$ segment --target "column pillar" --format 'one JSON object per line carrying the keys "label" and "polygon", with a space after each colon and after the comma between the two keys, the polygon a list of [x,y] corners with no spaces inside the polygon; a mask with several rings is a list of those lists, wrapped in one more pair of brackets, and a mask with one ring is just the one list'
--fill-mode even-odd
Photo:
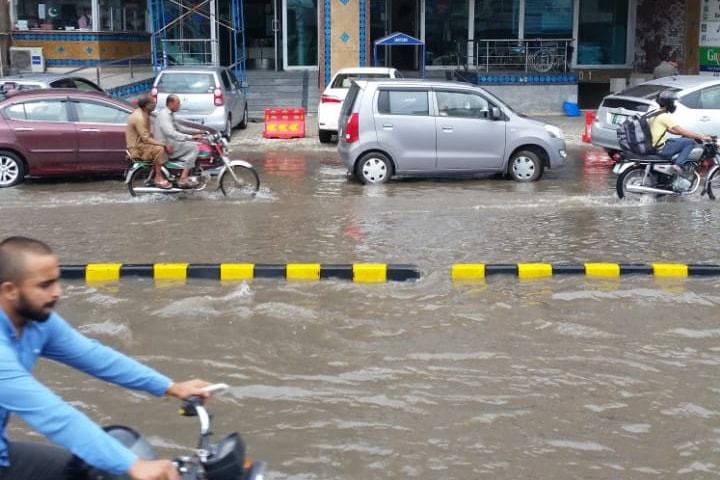
{"label": "column pillar", "polygon": [[369,19],[369,0],[323,0],[321,18],[322,24],[321,29],[322,34],[320,67],[321,71],[321,89],[325,86],[337,70],[348,67],[367,66],[369,63],[368,59]]}

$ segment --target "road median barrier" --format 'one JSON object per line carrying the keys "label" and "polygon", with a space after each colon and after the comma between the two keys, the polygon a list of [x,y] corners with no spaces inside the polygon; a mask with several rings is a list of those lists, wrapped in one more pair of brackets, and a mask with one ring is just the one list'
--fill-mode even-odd
{"label": "road median barrier", "polygon": [[112,263],[91,263],[79,265],[61,265],[61,278],[68,280],[83,280],[89,283],[106,283],[128,278],[151,278],[157,281],[166,282],[184,281],[188,279],[200,279],[230,281],[239,281],[264,278],[271,279],[284,279],[290,281],[315,281],[327,279],[347,280],[359,283],[382,283],[392,281],[401,281],[416,280],[420,278],[419,270],[416,265],[373,263],[336,264],[303,263],[269,264],[235,263],[205,264],[178,263],[130,264]]}
{"label": "road median barrier", "polygon": [[603,278],[610,278],[628,275],[651,275],[655,277],[670,278],[698,277],[707,276],[720,276],[720,265],[712,264],[656,263],[645,264],[636,263],[589,262],[582,264],[534,263],[500,264],[466,263],[452,265],[450,274],[453,281],[467,281],[484,279],[489,276],[496,275],[512,275],[522,279],[531,279],[548,278],[561,275],[584,275],[588,277]]}

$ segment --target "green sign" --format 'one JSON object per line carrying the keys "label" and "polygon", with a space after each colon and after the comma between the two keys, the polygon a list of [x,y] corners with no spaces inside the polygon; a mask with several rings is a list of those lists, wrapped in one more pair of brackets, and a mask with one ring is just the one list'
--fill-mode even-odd
{"label": "green sign", "polygon": [[720,47],[700,47],[700,55],[699,68],[701,72],[720,72]]}

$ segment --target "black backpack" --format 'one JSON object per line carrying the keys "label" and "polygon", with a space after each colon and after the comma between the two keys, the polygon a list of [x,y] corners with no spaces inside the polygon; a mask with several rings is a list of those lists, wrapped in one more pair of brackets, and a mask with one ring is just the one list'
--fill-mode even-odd
{"label": "black backpack", "polygon": [[618,143],[622,150],[641,155],[651,155],[657,153],[655,146],[652,142],[652,136],[650,126],[648,120],[651,118],[664,112],[664,110],[656,110],[645,114],[632,116],[619,125],[617,132]]}

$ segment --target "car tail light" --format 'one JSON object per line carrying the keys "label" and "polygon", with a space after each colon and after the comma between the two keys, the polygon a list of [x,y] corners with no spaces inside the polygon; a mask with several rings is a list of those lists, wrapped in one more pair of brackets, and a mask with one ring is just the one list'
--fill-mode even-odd
{"label": "car tail light", "polygon": [[321,98],[321,103],[341,103],[341,99],[328,95],[322,95]]}
{"label": "car tail light", "polygon": [[152,99],[154,103],[157,103],[158,89],[154,87],[154,88],[151,89],[151,93]]}
{"label": "car tail light", "polygon": [[359,140],[359,117],[358,113],[353,113],[349,118],[346,125],[345,134],[345,139],[346,143],[353,143]]}
{"label": "car tail light", "polygon": [[222,90],[220,88],[216,88],[213,93],[214,93],[214,105],[217,106],[222,106],[224,103],[224,99]]}

